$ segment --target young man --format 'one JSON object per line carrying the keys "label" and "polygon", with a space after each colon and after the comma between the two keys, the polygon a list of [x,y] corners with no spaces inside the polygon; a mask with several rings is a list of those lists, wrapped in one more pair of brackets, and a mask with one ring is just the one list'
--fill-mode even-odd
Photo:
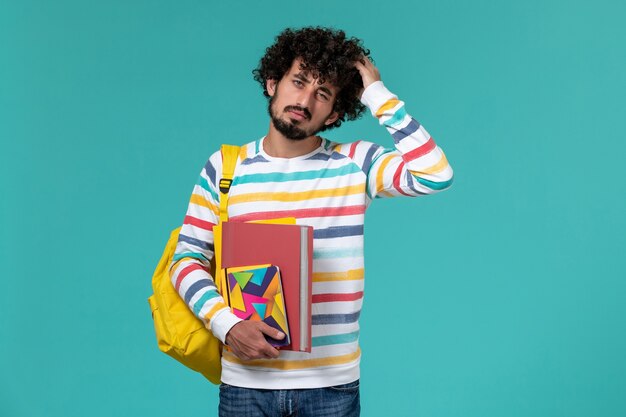
{"label": "young man", "polygon": [[[263,323],[240,320],[232,314],[217,291],[209,272],[209,262],[213,256],[213,227],[218,221],[218,183],[223,168],[219,150],[209,158],[194,189],[181,232],[171,273],[172,281],[189,306],[214,334],[231,349],[224,350],[220,406],[220,416],[292,415],[307,416],[359,416],[359,319],[363,295],[363,226],[365,210],[374,199],[381,197],[426,195],[448,188],[452,180],[452,171],[442,151],[419,123],[405,112],[404,104],[386,89],[360,40],[346,38],[344,32],[321,28],[282,31],[253,72],[269,100],[270,129],[265,136],[242,147],[229,195],[228,213],[230,221],[238,222],[295,216],[298,224],[314,226],[312,333],[312,352],[308,353],[277,350],[266,341],[264,334],[279,339],[285,336]],[[386,127],[395,146],[390,150],[369,142],[335,143],[316,135],[322,131],[339,126],[343,121],[357,119],[366,108]]]}

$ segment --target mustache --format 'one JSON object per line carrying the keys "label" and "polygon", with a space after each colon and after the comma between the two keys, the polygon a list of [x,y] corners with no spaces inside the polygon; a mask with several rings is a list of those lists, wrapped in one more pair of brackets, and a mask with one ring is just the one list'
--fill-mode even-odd
{"label": "mustache", "polygon": [[284,108],[284,112],[292,111],[296,111],[301,112],[304,114],[307,119],[311,119],[311,115],[308,109],[303,107],[297,106],[287,106]]}

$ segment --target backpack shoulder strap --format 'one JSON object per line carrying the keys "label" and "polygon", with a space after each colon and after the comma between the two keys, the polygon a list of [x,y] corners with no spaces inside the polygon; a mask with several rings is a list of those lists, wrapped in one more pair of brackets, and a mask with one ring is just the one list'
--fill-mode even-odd
{"label": "backpack shoulder strap", "polygon": [[220,200],[220,206],[219,210],[220,216],[220,221],[223,222],[228,220],[228,214],[227,210],[228,200],[228,195],[232,182],[240,148],[239,146],[223,144],[221,147],[222,161],[222,175],[219,182]]}

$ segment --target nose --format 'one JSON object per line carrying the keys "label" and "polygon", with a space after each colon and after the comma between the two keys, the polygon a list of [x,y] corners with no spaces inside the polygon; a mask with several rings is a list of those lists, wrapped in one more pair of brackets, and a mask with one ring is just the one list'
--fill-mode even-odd
{"label": "nose", "polygon": [[315,93],[314,89],[305,88],[300,90],[300,93],[297,98],[297,105],[304,108],[308,108],[309,103],[310,103],[313,98],[313,96]]}

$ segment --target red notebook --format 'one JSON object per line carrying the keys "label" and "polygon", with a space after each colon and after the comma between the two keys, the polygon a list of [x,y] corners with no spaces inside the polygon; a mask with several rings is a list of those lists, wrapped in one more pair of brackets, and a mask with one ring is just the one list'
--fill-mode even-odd
{"label": "red notebook", "polygon": [[280,268],[287,320],[292,343],[280,349],[307,352],[311,352],[311,319],[312,285],[313,231],[311,226],[253,223],[223,222],[222,227],[222,246],[221,267],[225,269],[235,267],[264,264],[271,264],[276,265]]}

